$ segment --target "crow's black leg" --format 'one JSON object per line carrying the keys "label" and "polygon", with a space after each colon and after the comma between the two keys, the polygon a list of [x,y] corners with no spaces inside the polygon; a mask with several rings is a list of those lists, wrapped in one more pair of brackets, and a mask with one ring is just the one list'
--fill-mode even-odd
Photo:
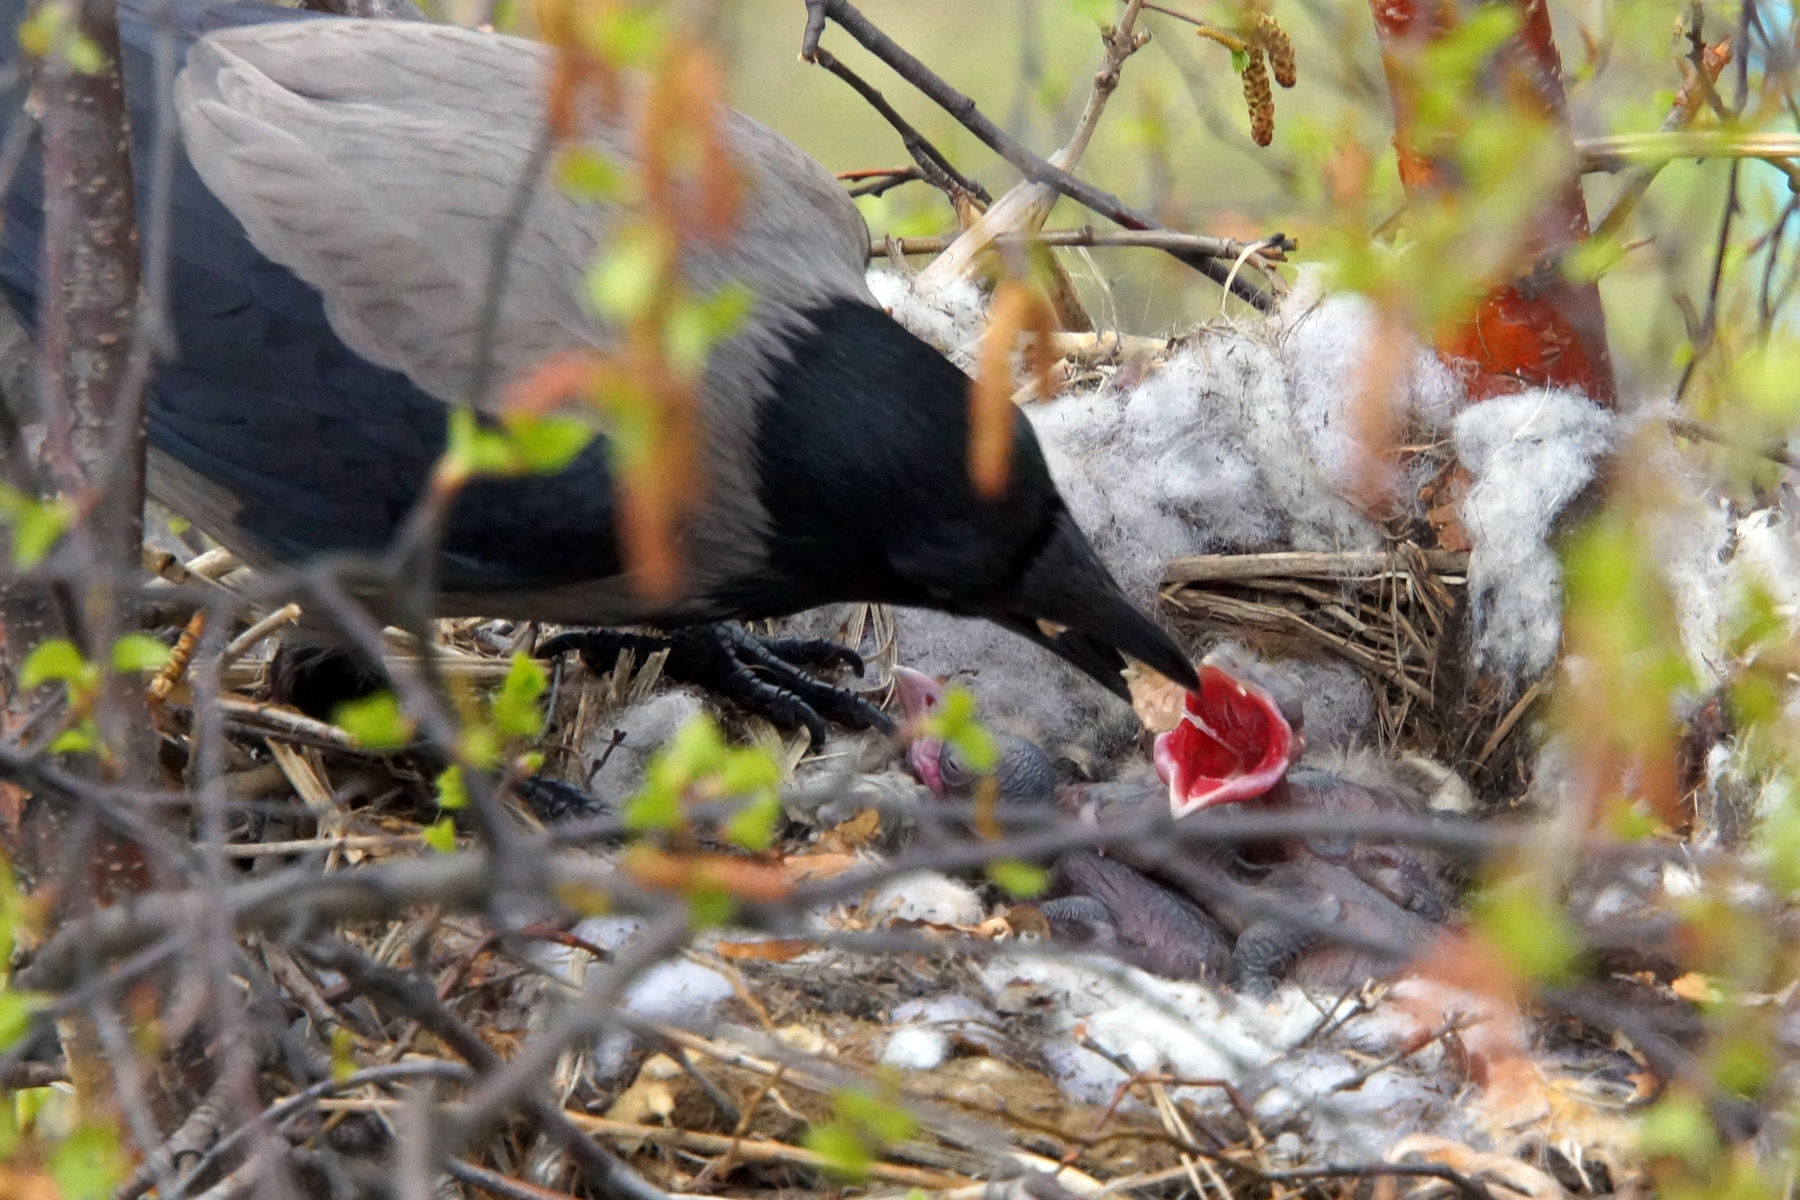
{"label": "crow's black leg", "polygon": [[678,628],[664,637],[599,630],[570,631],[552,638],[539,647],[539,656],[550,657],[573,650],[579,653],[592,672],[609,671],[621,653],[630,648],[641,658],[663,648],[670,650],[662,674],[676,681],[706,688],[784,729],[807,728],[816,747],[824,742],[826,719],[853,728],[893,729],[893,722],[880,710],[854,694],[816,680],[801,667],[849,667],[861,675],[862,658],[846,647],[819,639],[763,639],[730,622]]}

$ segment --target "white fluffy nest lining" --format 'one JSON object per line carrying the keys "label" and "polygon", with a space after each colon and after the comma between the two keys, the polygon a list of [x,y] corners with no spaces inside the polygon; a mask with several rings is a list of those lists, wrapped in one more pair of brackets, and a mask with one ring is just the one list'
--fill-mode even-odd
{"label": "white fluffy nest lining", "polygon": [[[1053,400],[1027,408],[1054,474],[1079,523],[1134,601],[1154,607],[1166,563],[1185,556],[1280,551],[1381,551],[1390,544],[1382,529],[1350,500],[1371,457],[1356,411],[1368,383],[1370,348],[1382,344],[1373,310],[1358,297],[1322,295],[1303,285],[1262,325],[1215,323],[1171,345],[1151,368],[1095,372]],[[1537,390],[1469,406],[1456,377],[1425,349],[1414,346],[1398,379],[1394,426],[1426,443],[1451,446],[1471,478],[1459,514],[1472,544],[1466,575],[1473,666],[1517,691],[1552,664],[1560,643],[1561,571],[1548,540],[1558,517],[1591,480],[1622,432],[1620,417],[1573,392]],[[1026,643],[980,623],[908,611],[897,620],[898,659],[937,676],[962,676],[995,722],[1050,743],[1102,752],[1109,739],[1128,735],[1128,719],[1104,701],[1100,689]],[[923,297],[904,275],[877,270],[870,286],[901,323],[966,365],[985,325],[981,292],[962,282]],[[1366,740],[1375,704],[1358,671],[1329,663],[1307,667],[1314,710],[1306,714],[1312,739],[1340,743]],[[1392,488],[1398,523],[1422,525],[1426,514],[1418,493],[1449,457],[1421,455]]]}

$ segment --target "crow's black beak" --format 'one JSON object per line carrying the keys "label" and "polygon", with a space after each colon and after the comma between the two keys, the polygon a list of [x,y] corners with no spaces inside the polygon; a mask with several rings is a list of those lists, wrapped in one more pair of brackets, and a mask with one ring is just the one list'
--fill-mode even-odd
{"label": "crow's black beak", "polygon": [[1025,571],[1016,588],[993,610],[983,614],[1055,653],[1128,702],[1131,697],[1122,673],[1127,654],[1192,691],[1200,686],[1195,668],[1167,633],[1128,601],[1066,511],[1059,513],[1051,537]]}

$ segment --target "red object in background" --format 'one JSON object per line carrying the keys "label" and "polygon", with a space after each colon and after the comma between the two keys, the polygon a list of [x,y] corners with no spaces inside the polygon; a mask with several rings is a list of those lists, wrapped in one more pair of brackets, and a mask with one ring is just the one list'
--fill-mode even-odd
{"label": "red object in background", "polygon": [[[1576,387],[1601,404],[1617,402],[1598,285],[1568,280],[1559,269],[1561,256],[1589,237],[1589,217],[1578,177],[1571,177],[1553,194],[1533,220],[1522,256],[1538,266],[1527,275],[1492,286],[1469,319],[1438,334],[1438,352],[1471,368],[1470,396],[1478,399],[1540,385]],[[1454,166],[1433,158],[1413,140],[1414,83],[1405,66],[1421,47],[1446,36],[1458,23],[1455,0],[1370,0],[1381,45],[1396,125],[1395,141],[1402,183],[1410,197],[1456,186]],[[1526,99],[1568,139],[1568,119],[1561,65],[1544,0],[1498,0],[1515,5],[1520,17],[1519,34],[1499,54],[1499,70],[1484,75],[1486,85]]]}

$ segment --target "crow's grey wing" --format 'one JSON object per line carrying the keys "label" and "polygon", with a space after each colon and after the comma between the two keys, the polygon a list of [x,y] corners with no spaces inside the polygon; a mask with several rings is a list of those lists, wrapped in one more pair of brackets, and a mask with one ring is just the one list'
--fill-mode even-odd
{"label": "crow's grey wing", "polygon": [[[443,400],[466,396],[493,235],[510,203],[541,126],[547,50],[533,43],[446,27],[379,21],[257,25],[213,33],[192,48],[175,94],[187,150],[201,176],[241,222],[258,250],[321,290],[332,325],[349,346],[373,362],[402,371]],[[827,299],[869,298],[862,280],[868,237],[858,214],[830,175],[790,143],[745,117],[722,114],[748,188],[736,231],[723,248],[693,253],[683,266],[702,294],[731,279],[747,284],[759,300],[746,337],[790,327],[792,314]],[[585,273],[622,215],[614,205],[573,200],[545,180],[537,187],[516,243],[496,339],[499,374],[514,375],[555,351],[609,340],[586,302]],[[590,133],[601,151],[629,165],[633,112]]]}

